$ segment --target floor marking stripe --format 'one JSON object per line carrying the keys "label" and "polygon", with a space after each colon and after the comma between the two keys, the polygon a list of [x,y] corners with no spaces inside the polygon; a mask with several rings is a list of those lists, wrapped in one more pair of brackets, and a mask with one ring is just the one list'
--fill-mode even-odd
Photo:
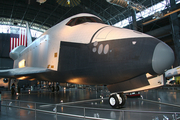
{"label": "floor marking stripe", "polygon": [[172,104],[160,102],[151,100],[143,99],[138,99],[140,100],[150,102],[160,104],[171,106],[178,107],[180,107],[180,105]]}
{"label": "floor marking stripe", "polygon": [[105,100],[109,98],[105,98],[101,99],[103,98],[97,98],[99,99],[95,99],[85,100],[72,102],[62,103],[57,104],[55,105],[60,105],[73,104],[77,103],[88,102],[100,100]]}
{"label": "floor marking stripe", "polygon": [[113,119],[100,118],[90,117],[88,116],[76,115],[64,113],[56,113],[59,115],[63,115],[67,116],[76,117],[88,119],[92,119],[101,120],[111,120]]}
{"label": "floor marking stripe", "polygon": [[[57,105],[66,105],[79,103],[86,102],[88,102],[100,100],[105,100],[109,98],[105,98],[101,99],[103,98],[97,98],[99,99],[95,99],[85,100],[72,102],[62,103],[54,104]],[[40,107],[47,107],[52,106],[52,104],[49,104],[45,105],[40,105]]]}

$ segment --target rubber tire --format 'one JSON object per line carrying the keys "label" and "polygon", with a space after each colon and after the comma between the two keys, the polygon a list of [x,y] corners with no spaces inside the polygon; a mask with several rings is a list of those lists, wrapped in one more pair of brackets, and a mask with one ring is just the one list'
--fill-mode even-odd
{"label": "rubber tire", "polygon": [[118,108],[119,106],[119,101],[116,94],[111,94],[113,95],[110,95],[109,99],[109,103],[112,108]]}
{"label": "rubber tire", "polygon": [[[119,108],[123,107],[126,101],[125,96],[121,93],[115,94],[110,95],[109,99],[109,103],[112,108]],[[119,95],[120,98],[122,102],[120,103],[117,95],[119,94]]]}
{"label": "rubber tire", "polygon": [[120,106],[118,107],[123,107],[125,105],[126,101],[126,99],[123,93],[118,93],[120,96],[122,100],[122,103],[118,105]]}

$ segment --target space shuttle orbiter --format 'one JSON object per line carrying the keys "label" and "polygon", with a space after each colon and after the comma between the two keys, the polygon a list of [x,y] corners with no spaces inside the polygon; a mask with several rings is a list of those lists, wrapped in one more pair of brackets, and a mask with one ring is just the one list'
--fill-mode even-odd
{"label": "space shuttle orbiter", "polygon": [[114,27],[103,23],[100,18],[91,14],[83,13],[72,16],[66,19],[48,30],[33,42],[29,42],[28,47],[20,46],[11,51],[10,56],[14,61],[14,69],[4,70],[0,70],[0,76],[5,78],[28,79],[32,79],[62,82],[75,83],[75,84],[106,85],[112,94],[110,95],[109,100],[110,105],[115,108],[124,105],[125,99],[121,92],[145,86],[149,84],[145,74],[148,73],[154,75],[163,73],[165,69],[169,68],[174,63],[174,54],[171,48],[163,42],[153,37],[137,31],[121,28]]}

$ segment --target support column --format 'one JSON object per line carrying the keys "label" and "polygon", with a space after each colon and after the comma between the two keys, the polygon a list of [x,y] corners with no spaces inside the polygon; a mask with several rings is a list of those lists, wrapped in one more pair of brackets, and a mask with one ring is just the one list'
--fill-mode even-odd
{"label": "support column", "polygon": [[8,90],[11,90],[11,79],[9,77],[8,82]]}
{"label": "support column", "polygon": [[[179,31],[180,33],[179,22],[177,13],[173,13],[175,14],[170,15],[171,24],[172,32],[173,39],[175,50],[175,51],[177,62],[178,67],[180,64],[180,38]],[[171,7],[171,11],[172,10],[176,8],[176,4],[175,0],[170,0]]]}
{"label": "support column", "polygon": [[137,26],[136,17],[136,12],[133,8],[131,11],[132,15],[132,21],[133,19],[132,24],[132,28],[133,30],[137,30]]}

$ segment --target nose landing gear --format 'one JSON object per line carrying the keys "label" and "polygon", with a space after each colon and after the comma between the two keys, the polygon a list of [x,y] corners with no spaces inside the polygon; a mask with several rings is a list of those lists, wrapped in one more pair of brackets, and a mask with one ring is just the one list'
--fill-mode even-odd
{"label": "nose landing gear", "polygon": [[124,93],[112,93],[109,98],[109,103],[111,107],[115,108],[119,108],[123,107],[124,103],[125,105],[126,100],[124,95],[122,94]]}

